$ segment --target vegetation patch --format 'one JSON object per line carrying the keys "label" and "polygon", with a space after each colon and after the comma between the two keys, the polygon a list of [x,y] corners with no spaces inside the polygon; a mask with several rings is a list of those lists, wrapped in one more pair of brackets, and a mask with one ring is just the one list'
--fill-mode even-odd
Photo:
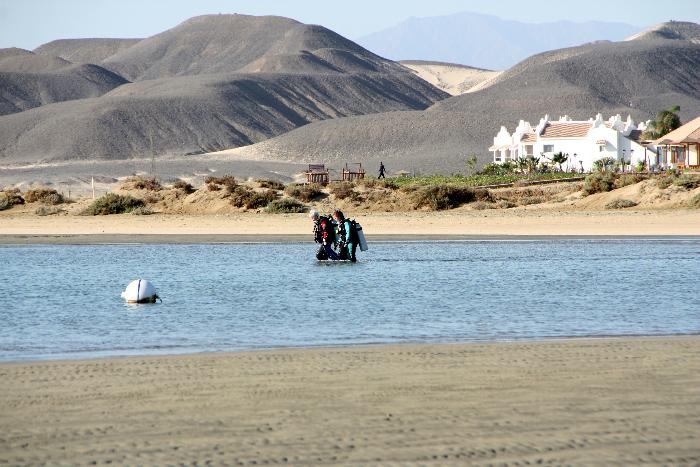
{"label": "vegetation patch", "polygon": [[44,205],[39,207],[35,210],[35,214],[39,216],[42,216],[55,215],[65,211],[62,209],[58,208],[54,206],[48,206]]}
{"label": "vegetation patch", "polygon": [[230,175],[225,175],[221,177],[216,177],[210,176],[205,178],[205,183],[210,191],[218,191],[222,189],[222,187],[226,189],[227,193],[233,193],[238,185],[236,181],[234,176]]}
{"label": "vegetation patch", "polygon": [[25,199],[23,198],[19,189],[13,188],[0,192],[0,211],[12,208],[15,205],[20,205],[25,203]]}
{"label": "vegetation patch", "polygon": [[609,202],[605,205],[605,209],[623,209],[633,207],[638,205],[638,203],[632,200],[626,199],[616,199]]}
{"label": "vegetation patch", "polygon": [[173,184],[173,188],[177,190],[179,190],[185,193],[186,194],[190,194],[194,192],[195,190],[193,186],[189,183],[186,182],[182,180],[179,180]]}
{"label": "vegetation patch", "polygon": [[689,199],[687,203],[688,207],[696,209],[700,209],[700,193]]}
{"label": "vegetation patch", "polygon": [[322,193],[322,189],[321,185],[317,184],[310,184],[306,185],[300,184],[291,184],[286,187],[285,192],[289,196],[295,198],[304,202],[309,202],[320,196]]}
{"label": "vegetation patch", "polygon": [[346,182],[342,182],[340,183],[336,183],[331,185],[330,189],[330,193],[337,199],[341,200],[349,198],[351,200],[358,200],[359,196],[359,193],[355,191],[352,183]]}
{"label": "vegetation patch", "polygon": [[135,176],[126,179],[122,184],[122,187],[126,189],[135,189],[151,191],[160,191],[162,188],[162,186],[158,180],[154,177]]}
{"label": "vegetation patch", "polygon": [[64,203],[65,201],[64,197],[54,189],[42,187],[43,188],[38,188],[29,190],[25,193],[24,197],[25,201],[31,203],[36,202],[40,202],[44,204],[51,205],[55,205]]}
{"label": "vegetation patch", "polygon": [[631,185],[636,184],[642,181],[643,177],[639,175],[635,174],[621,174],[615,181],[615,187],[620,188]]}
{"label": "vegetation patch", "polygon": [[140,206],[130,211],[130,214],[135,215],[149,215],[154,214],[154,211],[148,206]]}
{"label": "vegetation patch", "polygon": [[103,215],[129,213],[135,209],[144,206],[143,200],[131,197],[130,195],[121,195],[113,193],[107,193],[89,205],[84,212],[87,215]]}
{"label": "vegetation patch", "polygon": [[254,181],[260,186],[258,187],[281,191],[285,188],[284,184],[278,181],[270,179],[258,179]]}
{"label": "vegetation patch", "polygon": [[276,192],[272,190],[266,190],[262,192],[257,192],[250,188],[242,186],[237,186],[231,194],[230,203],[235,207],[244,207],[247,209],[254,209],[267,206],[271,202],[275,200],[277,196]]}
{"label": "vegetation patch", "polygon": [[300,202],[295,199],[291,198],[281,198],[273,201],[266,206],[265,211],[269,213],[301,213],[306,211],[305,206]]}
{"label": "vegetation patch", "polygon": [[438,186],[427,186],[419,187],[411,194],[413,203],[415,208],[427,207],[433,210],[442,210],[455,208],[461,205],[475,201],[491,201],[491,197],[487,190],[475,190],[471,188],[463,186],[447,185],[440,185]]}
{"label": "vegetation patch", "polygon": [[700,176],[687,174],[685,174],[674,179],[673,182],[674,185],[681,187],[687,190],[692,190],[696,188],[700,187]]}
{"label": "vegetation patch", "polygon": [[608,192],[614,189],[615,185],[615,175],[611,172],[597,172],[587,176],[584,181],[583,194],[586,196],[597,193]]}

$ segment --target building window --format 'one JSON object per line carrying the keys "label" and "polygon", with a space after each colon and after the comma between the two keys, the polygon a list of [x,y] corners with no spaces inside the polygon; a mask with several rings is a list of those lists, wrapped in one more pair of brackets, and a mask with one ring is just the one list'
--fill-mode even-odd
{"label": "building window", "polygon": [[528,156],[532,156],[533,154],[533,145],[525,145],[525,155]]}
{"label": "building window", "polygon": [[604,152],[605,148],[605,145],[599,145],[599,152]]}
{"label": "building window", "polygon": [[553,153],[554,151],[554,146],[552,145],[544,145],[543,148],[543,152],[548,153]]}

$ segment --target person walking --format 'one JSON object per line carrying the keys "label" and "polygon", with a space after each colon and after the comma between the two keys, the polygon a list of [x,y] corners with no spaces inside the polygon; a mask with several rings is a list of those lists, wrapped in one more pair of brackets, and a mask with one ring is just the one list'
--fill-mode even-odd
{"label": "person walking", "polygon": [[380,161],[379,172],[378,179],[384,179],[385,177],[385,172],[386,170],[384,164],[383,166],[383,162]]}
{"label": "person walking", "polygon": [[309,216],[314,223],[314,239],[316,243],[320,243],[321,245],[316,255],[317,259],[322,260],[330,259],[333,260],[338,260],[339,258],[338,254],[333,250],[332,246],[335,242],[335,226],[330,217],[321,216],[318,211],[313,210],[309,214]]}
{"label": "person walking", "polygon": [[333,217],[336,222],[338,227],[337,232],[337,237],[339,244],[339,258],[342,260],[349,260],[352,262],[356,262],[356,252],[357,244],[352,233],[353,225],[350,219],[346,219],[342,211],[336,209],[333,214]]}

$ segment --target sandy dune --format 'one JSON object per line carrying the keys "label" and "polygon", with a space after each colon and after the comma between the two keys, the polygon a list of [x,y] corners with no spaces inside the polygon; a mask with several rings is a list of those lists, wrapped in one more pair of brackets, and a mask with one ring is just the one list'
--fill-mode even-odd
{"label": "sandy dune", "polygon": [[401,64],[412,70],[421,78],[453,96],[478,90],[483,89],[488,86],[489,82],[498,76],[503,72],[488,70],[461,65],[437,62],[417,61],[400,61]]}
{"label": "sandy dune", "polygon": [[495,465],[584,465],[697,464],[700,460],[700,391],[700,339],[696,337],[584,340],[488,344],[400,346],[271,351],[0,365],[0,464],[163,464],[175,462],[226,465],[332,465]]}

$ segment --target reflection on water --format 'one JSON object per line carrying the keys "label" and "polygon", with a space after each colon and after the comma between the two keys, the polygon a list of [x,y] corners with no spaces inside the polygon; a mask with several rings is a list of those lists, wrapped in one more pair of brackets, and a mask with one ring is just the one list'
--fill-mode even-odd
{"label": "reflection on water", "polygon": [[[700,240],[548,240],[542,241],[393,242],[373,243],[357,264],[323,264],[314,260],[314,244],[19,246],[0,247],[4,275],[0,288],[4,301],[0,313],[0,360],[190,352],[271,347],[403,342],[433,342],[543,338],[547,337],[695,333],[700,332]],[[119,294],[132,279],[147,278],[157,286],[163,305],[126,305]]]}

